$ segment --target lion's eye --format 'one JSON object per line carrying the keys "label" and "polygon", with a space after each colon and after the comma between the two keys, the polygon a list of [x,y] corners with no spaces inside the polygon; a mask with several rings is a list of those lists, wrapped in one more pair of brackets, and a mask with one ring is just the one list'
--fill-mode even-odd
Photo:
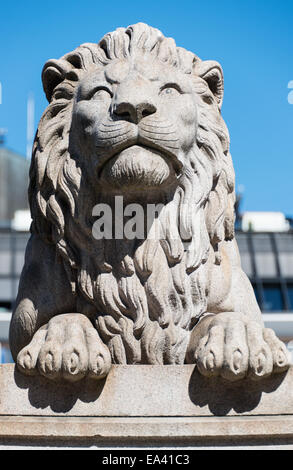
{"label": "lion's eye", "polygon": [[202,97],[203,101],[207,104],[209,104],[209,105],[214,103],[214,100],[212,96],[208,95],[203,95]]}
{"label": "lion's eye", "polygon": [[88,97],[88,99],[101,100],[106,99],[110,97],[112,97],[112,93],[109,89],[102,87],[104,88],[97,88],[90,93]]}
{"label": "lion's eye", "polygon": [[171,84],[163,87],[160,91],[160,95],[163,96],[169,97],[173,97],[181,93],[181,92],[178,86],[176,85]]}

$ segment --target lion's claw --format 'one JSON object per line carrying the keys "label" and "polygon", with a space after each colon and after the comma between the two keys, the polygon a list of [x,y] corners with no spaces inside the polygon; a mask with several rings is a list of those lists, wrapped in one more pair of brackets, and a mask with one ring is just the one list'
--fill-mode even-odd
{"label": "lion's claw", "polygon": [[27,375],[34,375],[38,372],[42,375],[50,379],[55,380],[63,378],[69,381],[77,381],[88,375],[89,377],[96,378],[104,377],[109,372],[111,365],[111,359],[109,350],[100,339],[98,334],[86,316],[78,314],[64,314],[52,318],[49,323],[36,332],[30,344],[20,351],[17,358],[17,363],[19,370]]}
{"label": "lion's claw", "polygon": [[255,380],[269,376],[273,372],[282,372],[288,369],[290,361],[288,352],[285,346],[276,336],[273,330],[264,328],[259,323],[248,321],[242,321],[237,315],[232,313],[230,317],[226,314],[222,318],[220,313],[209,325],[208,332],[199,342],[195,352],[195,358],[198,370],[202,374],[209,377],[214,376],[220,376],[228,380],[233,381],[238,380],[247,376]]}

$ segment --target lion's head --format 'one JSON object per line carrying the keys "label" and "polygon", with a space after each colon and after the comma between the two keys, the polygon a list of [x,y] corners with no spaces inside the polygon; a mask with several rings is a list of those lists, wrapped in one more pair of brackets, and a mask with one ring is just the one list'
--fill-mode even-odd
{"label": "lion's head", "polygon": [[[205,307],[205,296],[200,267],[207,261],[212,246],[216,264],[221,262],[217,246],[222,240],[233,238],[234,214],[234,174],[229,149],[229,135],[220,111],[223,95],[223,78],[220,64],[210,61],[202,61],[192,53],[177,47],[172,39],[166,38],[157,30],[140,23],[108,34],[97,44],[85,44],[60,59],[47,62],[42,75],[45,93],[50,103],[40,122],[34,145],[29,195],[33,220],[32,229],[47,241],[55,244],[74,287],[90,302],[96,305],[99,312],[97,325],[116,362],[183,362],[176,354],[179,344],[187,341],[188,332]],[[130,201],[164,202],[164,207],[158,218],[165,235],[158,240],[147,235],[144,240],[95,240],[92,236],[92,208],[98,201],[110,201],[117,193]],[[150,352],[149,343],[166,343],[162,349],[166,357],[160,359]]]}

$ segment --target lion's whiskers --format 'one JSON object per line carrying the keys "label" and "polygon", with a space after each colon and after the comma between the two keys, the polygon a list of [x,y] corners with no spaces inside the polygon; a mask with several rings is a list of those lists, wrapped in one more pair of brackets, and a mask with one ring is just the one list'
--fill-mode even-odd
{"label": "lion's whiskers", "polygon": [[128,135],[129,135],[131,131],[129,130],[123,134],[119,134],[116,136],[108,136],[110,137],[104,136],[106,137],[99,136],[99,142],[95,145],[98,149],[99,147],[103,148],[105,147],[105,143],[109,142],[109,146],[114,146],[128,140]]}

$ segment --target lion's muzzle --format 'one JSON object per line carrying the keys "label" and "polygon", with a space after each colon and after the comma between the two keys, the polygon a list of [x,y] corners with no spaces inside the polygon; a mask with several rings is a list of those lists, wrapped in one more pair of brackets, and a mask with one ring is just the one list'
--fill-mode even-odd
{"label": "lion's muzzle", "polygon": [[101,170],[100,178],[102,182],[109,186],[116,188],[127,188],[136,189],[166,187],[173,184],[177,179],[177,175],[171,158],[166,157],[161,153],[156,150],[144,146],[136,145],[132,145],[108,160]]}

